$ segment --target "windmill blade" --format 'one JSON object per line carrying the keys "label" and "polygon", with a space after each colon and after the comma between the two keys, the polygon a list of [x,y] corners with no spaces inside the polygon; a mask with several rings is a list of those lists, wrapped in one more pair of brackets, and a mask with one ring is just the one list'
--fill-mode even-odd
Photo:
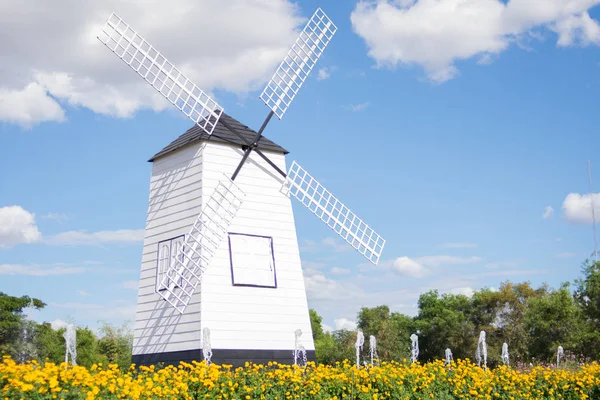
{"label": "windmill blade", "polygon": [[331,228],[341,237],[372,263],[377,265],[386,241],[351,211],[300,166],[297,162],[293,161],[282,187],[282,192],[291,194]]}
{"label": "windmill blade", "polygon": [[117,15],[113,12],[101,30],[100,34],[97,38],[103,43],[115,54],[153,87],[164,97],[207,133],[211,135],[224,109],[219,105],[187,78],[171,63]]}
{"label": "windmill blade", "polygon": [[318,8],[296,40],[264,89],[260,96],[264,103],[281,119],[328,44],[338,29],[322,10]]}
{"label": "windmill blade", "polygon": [[244,199],[245,195],[237,185],[225,175],[218,184],[211,196],[202,208],[202,210],[185,239],[181,251],[173,257],[161,283],[159,294],[180,313],[183,313],[189,303],[205,269],[209,264],[215,252],[226,235],[231,224]]}

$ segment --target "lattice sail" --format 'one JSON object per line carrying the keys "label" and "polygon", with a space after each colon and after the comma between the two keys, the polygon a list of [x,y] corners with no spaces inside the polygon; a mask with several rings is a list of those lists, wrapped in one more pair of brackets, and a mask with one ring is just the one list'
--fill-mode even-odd
{"label": "lattice sail", "polygon": [[296,40],[264,89],[260,96],[264,103],[281,119],[328,44],[338,29],[335,25],[320,8],[318,8]]}
{"label": "lattice sail", "polygon": [[113,12],[106,22],[97,38],[103,43],[115,54],[160,93],[164,97],[181,111],[196,124],[210,135],[213,131],[224,109],[187,78],[171,63],[117,15]]}
{"label": "lattice sail", "polygon": [[377,265],[386,241],[351,211],[301,167],[297,162],[293,161],[282,187],[282,192],[291,194],[296,198],[347,242],[372,263]]}
{"label": "lattice sail", "polygon": [[158,293],[179,312],[183,313],[190,301],[195,290],[201,279],[202,274],[210,262],[215,252],[226,235],[229,227],[242,204],[245,195],[237,185],[225,175],[218,184],[208,201],[203,205],[202,210],[185,239],[181,252],[173,257],[161,283],[164,289]]}

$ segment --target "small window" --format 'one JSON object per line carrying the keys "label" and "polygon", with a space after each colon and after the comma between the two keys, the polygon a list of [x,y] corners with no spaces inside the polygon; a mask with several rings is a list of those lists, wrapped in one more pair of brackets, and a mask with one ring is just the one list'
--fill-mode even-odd
{"label": "small window", "polygon": [[276,288],[277,286],[272,237],[259,236],[235,233],[229,233],[230,259],[231,264],[232,282],[233,286],[247,286]]}
{"label": "small window", "polygon": [[[162,284],[162,281],[168,269],[173,257],[179,257],[183,260],[181,253],[184,241],[184,236],[180,236],[175,238],[169,239],[158,243],[158,255],[156,281],[156,291],[167,290]],[[182,278],[179,279],[178,286],[182,286]]]}

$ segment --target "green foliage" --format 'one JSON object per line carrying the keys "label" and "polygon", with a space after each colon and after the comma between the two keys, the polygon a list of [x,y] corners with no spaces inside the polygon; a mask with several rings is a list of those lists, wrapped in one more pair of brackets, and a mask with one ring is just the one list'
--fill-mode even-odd
{"label": "green foliage", "polygon": [[577,344],[577,336],[580,331],[581,314],[569,290],[569,284],[563,284],[559,290],[550,290],[543,295],[534,297],[529,300],[524,315],[524,325],[529,335],[528,345],[529,355],[543,361],[552,361],[555,357],[557,347],[561,344],[564,348],[573,349]]}
{"label": "green foliage", "polygon": [[45,322],[36,326],[36,334],[34,338],[34,344],[37,350],[37,357],[35,358],[39,363],[47,359],[52,362],[58,363],[64,361],[65,353],[65,340],[60,332],[53,329],[50,323]]}
{"label": "green foliage", "polygon": [[[501,364],[501,349],[504,342],[508,343],[511,364],[535,362],[550,363],[555,362],[557,346],[562,345],[565,350],[580,357],[596,360],[600,358],[600,264],[586,261],[582,267],[583,277],[576,280],[576,287],[572,292],[570,283],[564,283],[556,290],[544,284],[534,289],[529,282],[515,283],[507,281],[501,284],[499,290],[483,289],[468,297],[464,295],[441,294],[434,290],[424,293],[419,297],[417,315],[411,317],[390,311],[387,305],[360,309],[357,315],[357,327],[362,329],[365,337],[365,345],[361,356],[366,359],[369,353],[368,339],[371,334],[377,338],[377,350],[381,361],[401,361],[410,357],[410,334],[419,332],[419,361],[425,362],[443,358],[445,349],[451,348],[454,358],[474,359],[479,333],[483,329],[486,333],[489,367],[494,367]],[[347,359],[354,360],[356,333],[342,330],[317,335],[315,341],[318,362],[330,364]],[[312,309],[313,332],[322,332],[321,317]]]}
{"label": "green foliage", "polygon": [[315,340],[316,357],[318,363],[331,365],[332,364],[339,360],[338,350],[339,348],[339,344],[331,333],[325,333]]}
{"label": "green foliage", "polygon": [[[28,296],[16,297],[0,292],[0,355],[8,355],[20,362],[35,360],[41,363],[48,361],[58,363],[64,361],[66,349],[64,336],[65,328],[54,330],[48,322],[39,324],[31,320],[26,319],[23,309],[30,308],[40,309],[47,305],[40,300]],[[88,367],[99,362],[117,364],[121,367],[128,368],[131,362],[132,335],[125,326],[116,328],[104,323],[100,329],[100,337],[96,336],[93,331],[86,327],[76,327],[77,364]]]}
{"label": "green foliage", "polygon": [[108,363],[119,365],[120,368],[125,369],[129,367],[131,363],[131,352],[133,340],[133,336],[126,324],[119,328],[118,329],[104,322],[100,330],[102,336],[97,343],[97,352],[105,356]]}
{"label": "green foliage", "polygon": [[[451,349],[455,359],[474,359],[479,331],[485,330],[488,348],[488,366],[493,367],[500,364],[501,347],[504,342],[508,342],[511,364],[535,362],[555,362],[557,346],[562,345],[566,351],[579,357],[596,360],[600,358],[600,263],[593,263],[588,260],[582,266],[583,277],[576,279],[573,292],[570,283],[565,283],[555,290],[545,284],[533,289],[529,282],[515,283],[507,281],[501,284],[499,290],[482,289],[470,296],[440,293],[434,290],[424,293],[419,297],[417,314],[413,317],[394,312],[386,305],[361,308],[357,315],[357,325],[363,332],[365,339],[361,359],[369,359],[369,335],[376,336],[379,361],[402,361],[410,358],[410,334],[419,332],[420,363],[442,359],[446,348]],[[41,309],[46,305],[40,300],[26,296],[14,297],[0,292],[0,353],[9,355],[20,362],[31,359],[59,363],[64,360],[65,350],[64,329],[54,330],[49,323],[38,324],[25,318],[24,310],[30,307]],[[77,327],[77,363],[88,367],[97,362],[116,364],[124,370],[130,365],[133,336],[126,325],[119,327],[102,324],[98,336],[86,327]],[[345,360],[355,360],[356,331],[344,330],[324,331],[321,316],[312,308],[309,313],[318,364],[332,364]]]}
{"label": "green foliage", "polygon": [[580,307],[581,307],[585,317],[589,322],[597,327],[600,327],[600,262],[596,263],[592,263],[590,260],[586,260],[582,266],[583,278],[577,279],[576,281],[577,287],[574,293],[574,296]]}
{"label": "green foliage", "polygon": [[16,297],[0,292],[0,354],[7,354],[19,359],[18,352],[17,343],[22,332],[23,322],[25,318],[24,311],[25,308],[31,307],[39,310],[46,305],[41,300],[27,296]]}
{"label": "green foliage", "polygon": [[369,308],[364,307],[358,312],[357,321],[358,328],[362,329],[365,337],[365,344],[363,354],[365,357],[369,352],[369,337],[372,335],[376,337],[377,343],[377,351],[380,361],[400,360],[409,357],[409,350],[403,342],[403,338],[409,337],[413,330],[413,322],[411,318],[399,313],[390,312],[388,305],[378,306],[379,307]]}
{"label": "green foliage", "polygon": [[445,349],[449,347],[453,349],[454,357],[461,358],[472,356],[470,343],[475,334],[474,323],[470,320],[471,310],[471,302],[467,296],[461,295],[444,294],[440,296],[437,291],[431,291],[419,296],[419,311],[415,319],[416,330],[419,329],[419,359],[426,360],[432,360],[444,357]]}
{"label": "green foliage", "polygon": [[324,332],[323,328],[322,327],[322,317],[319,316],[316,310],[310,308],[309,313],[309,314],[311,325],[313,340],[317,340],[323,336]]}

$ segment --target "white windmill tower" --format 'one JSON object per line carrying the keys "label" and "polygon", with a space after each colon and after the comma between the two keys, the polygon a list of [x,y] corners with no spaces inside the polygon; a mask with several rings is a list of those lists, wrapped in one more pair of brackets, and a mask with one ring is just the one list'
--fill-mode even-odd
{"label": "white windmill tower", "polygon": [[[140,364],[163,362],[168,364],[202,359],[202,330],[209,327],[211,334],[212,362],[240,365],[247,361],[293,363],[294,331],[312,332],[290,197],[295,197],[373,264],[378,263],[385,241],[294,161],[288,169],[285,160],[286,150],[261,135],[274,113],[280,120],[338,28],[319,7],[305,26],[260,96],[271,111],[257,133],[224,113],[222,108],[194,84],[116,14],[111,15],[102,29],[99,40],[196,124],[152,158],[153,165],[134,334],[133,363]],[[314,345],[310,333],[304,342],[308,360],[315,360]]]}

